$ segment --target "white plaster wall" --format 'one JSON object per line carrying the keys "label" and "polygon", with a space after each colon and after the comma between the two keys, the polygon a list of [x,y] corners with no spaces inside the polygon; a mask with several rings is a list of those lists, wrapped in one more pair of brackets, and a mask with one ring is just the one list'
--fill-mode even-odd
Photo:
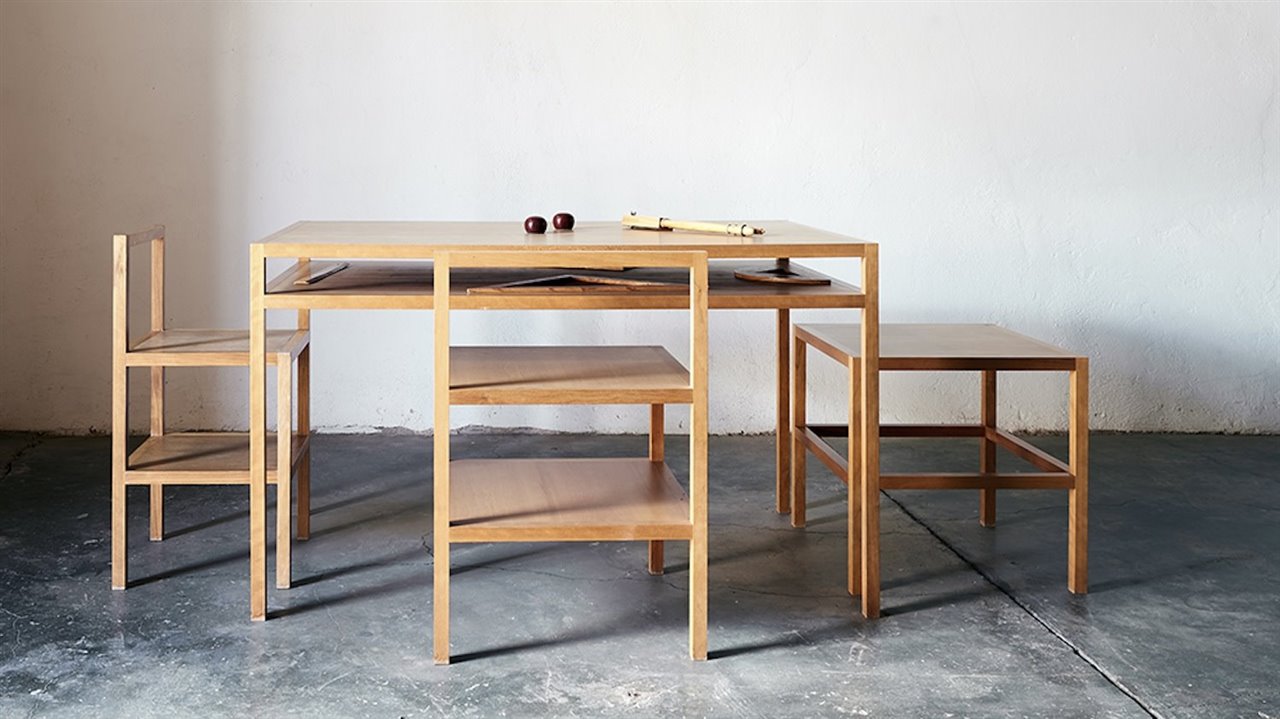
{"label": "white plaster wall", "polygon": [[[0,428],[79,431],[109,428],[109,235],[162,221],[170,227],[170,320],[187,326],[245,325],[247,243],[299,218],[511,220],[568,209],[580,218],[611,219],[631,209],[676,216],[784,217],[882,243],[883,318],[888,321],[993,321],[1072,347],[1093,357],[1093,427],[1119,430],[1280,431],[1280,194],[1277,175],[1280,6],[1274,3],[745,5],[32,3],[0,1]],[[430,324],[425,313],[321,313],[314,322],[316,423],[325,429],[428,428],[430,402]],[[713,430],[759,432],[773,426],[771,314],[717,313],[712,321]],[[662,341],[683,349],[683,327],[631,315],[467,315],[455,330],[462,341]],[[244,426],[246,390],[241,373],[181,371],[171,373],[171,417],[176,427]],[[977,414],[975,377],[888,377],[882,401],[888,418],[956,420]],[[636,410],[531,408],[460,413],[464,423],[607,431],[638,430],[643,418]],[[1023,374],[1002,384],[1004,419],[1018,428],[1062,428],[1065,382],[1059,377]],[[817,414],[838,417],[841,389],[832,364],[814,361]],[[799,317],[834,319],[850,314],[813,312]]]}

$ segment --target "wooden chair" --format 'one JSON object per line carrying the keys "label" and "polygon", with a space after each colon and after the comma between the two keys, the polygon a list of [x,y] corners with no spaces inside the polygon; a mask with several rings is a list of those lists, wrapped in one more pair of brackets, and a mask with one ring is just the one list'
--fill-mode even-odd
{"label": "wooden chair", "polygon": [[[880,473],[879,488],[858,488],[850,478],[858,476],[853,462],[846,462],[824,439],[835,436],[846,438],[850,457],[857,457],[859,337],[859,327],[852,324],[803,324],[794,326],[794,370],[792,524],[800,528],[805,525],[806,450],[810,451],[850,487],[848,510],[848,587],[851,594],[861,597],[863,615],[877,617],[880,609],[878,507],[860,508],[858,496],[875,496],[879,489],[980,489],[980,521],[983,526],[995,525],[997,489],[1060,489],[1069,491],[1068,557],[1068,589],[1074,593],[1087,593],[1087,554],[1088,358],[993,325],[880,324],[880,367],[882,371],[981,371],[981,424],[969,425],[880,425],[880,437],[971,437],[980,439],[980,473]],[[1069,376],[1069,459],[1066,463],[996,426],[997,373],[1004,371],[1066,371]],[[851,413],[848,426],[808,424],[805,404],[806,350],[810,346],[847,367]],[[1033,465],[1038,472],[998,473],[996,447],[1003,448]]]}
{"label": "wooden chair", "polygon": [[[527,250],[502,252],[443,252],[436,255],[434,270],[435,359],[434,442],[434,659],[441,664],[449,662],[450,545],[465,542],[648,541],[650,573],[662,572],[663,540],[689,541],[689,653],[695,661],[707,658],[707,256],[705,252],[566,252]],[[691,317],[690,371],[661,347],[580,346],[450,347],[450,270],[457,268],[518,268],[522,267],[597,269],[612,267],[677,267],[689,270],[688,298]],[[450,406],[499,404],[642,404],[651,407],[648,457],[629,459],[483,459],[450,461]],[[685,493],[664,461],[663,407],[670,403],[691,405],[689,491]],[[545,309],[583,307],[582,297],[590,297],[597,309],[609,309],[608,295],[578,293],[526,287],[505,289],[502,294],[539,294]]]}
{"label": "wooden chair", "polygon": [[[159,225],[142,232],[113,236],[112,459],[112,589],[124,589],[127,585],[126,489],[130,486],[150,487],[150,539],[158,542],[164,538],[163,490],[166,485],[208,485],[249,484],[248,433],[204,432],[168,433],[165,428],[165,367],[249,367],[249,338],[247,330],[179,329],[165,327],[164,296],[165,227]],[[276,457],[275,468],[269,471],[267,481],[277,485],[277,587],[288,588],[291,581],[291,478],[298,476],[298,539],[306,539],[309,533],[309,319],[304,311],[299,313],[300,329],[268,331],[269,361],[278,367],[278,436],[291,437],[293,441],[277,442],[274,436],[269,439],[267,453]],[[150,330],[138,339],[130,341],[128,290],[130,255],[142,243],[150,246]],[[136,367],[150,367],[150,419],[148,436],[134,451],[128,452],[128,369]],[[297,360],[297,426],[294,430],[292,362]]]}

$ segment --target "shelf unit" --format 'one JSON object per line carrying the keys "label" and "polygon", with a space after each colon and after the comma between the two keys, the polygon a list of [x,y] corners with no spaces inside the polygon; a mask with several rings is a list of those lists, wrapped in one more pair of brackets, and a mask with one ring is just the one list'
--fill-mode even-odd
{"label": "shelf unit", "polygon": [[[706,659],[706,530],[707,346],[708,274],[706,252],[630,251],[521,251],[499,252],[440,252],[435,259],[432,284],[435,322],[434,551],[434,657],[437,664],[450,661],[449,622],[450,544],[472,542],[600,541],[649,541],[649,571],[661,573],[664,541],[690,542],[690,656],[696,660]],[[473,270],[489,269],[508,276],[520,269],[539,266],[561,268],[653,267],[684,272],[683,306],[691,313],[691,361],[689,370],[661,347],[575,346],[450,347],[449,340],[450,309],[469,307],[478,295],[454,294],[451,274],[474,276]],[[471,404],[634,404],[650,406],[650,441],[648,457],[621,459],[495,459],[450,461],[450,406]],[[666,404],[689,404],[691,413],[689,488],[686,493],[664,461],[662,426]],[[520,307],[541,306],[577,309],[583,297],[526,287],[497,295],[484,292],[483,299]]]}
{"label": "shelf unit", "polygon": [[[249,367],[250,337],[248,330],[166,328],[165,324],[164,295],[165,228],[158,225],[146,231],[113,236],[112,459],[112,588],[123,589],[127,587],[127,486],[149,487],[149,535],[152,542],[164,540],[163,488],[168,485],[250,485],[250,433],[200,432],[169,433],[165,427],[165,368],[174,367]],[[267,472],[266,482],[277,485],[277,587],[286,589],[291,585],[292,480],[297,477],[298,539],[306,539],[309,532],[309,312],[299,311],[299,329],[266,332],[266,361],[277,366],[278,431],[292,440],[278,445],[274,435],[268,439],[266,454],[277,459]],[[132,343],[129,339],[129,271],[132,247],[148,244],[150,250],[149,331]],[[148,367],[150,376],[149,434],[131,453],[128,448],[128,369]],[[297,422],[294,430],[294,361],[297,365]]]}

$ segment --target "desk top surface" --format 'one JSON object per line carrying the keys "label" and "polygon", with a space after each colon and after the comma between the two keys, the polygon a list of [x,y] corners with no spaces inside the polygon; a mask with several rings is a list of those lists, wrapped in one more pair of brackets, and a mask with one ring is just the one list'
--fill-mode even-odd
{"label": "desk top surface", "polygon": [[650,249],[707,251],[711,257],[861,256],[869,242],[786,221],[749,221],[766,230],[766,234],[743,237],[679,231],[636,230],[623,227],[620,222],[581,222],[571,231],[549,231],[545,234],[525,234],[521,222],[346,221],[301,221],[260,240],[267,256],[362,257],[429,257],[431,252],[443,250],[528,249],[567,250],[593,249],[606,250]]}

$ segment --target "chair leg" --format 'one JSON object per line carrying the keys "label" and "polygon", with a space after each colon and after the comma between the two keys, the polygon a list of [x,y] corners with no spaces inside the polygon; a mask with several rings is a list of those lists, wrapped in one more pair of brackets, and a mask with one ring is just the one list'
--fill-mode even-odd
{"label": "chair leg", "polygon": [[792,423],[789,416],[790,408],[789,392],[790,386],[788,375],[790,368],[789,360],[791,328],[789,309],[778,309],[776,313],[777,351],[777,389],[776,407],[777,419],[776,458],[776,512],[781,513],[790,512],[790,434]]}
{"label": "chair leg", "polygon": [[[665,457],[665,425],[664,404],[652,404],[650,408],[649,456],[650,462],[663,462]],[[647,568],[649,575],[663,575],[665,566],[664,550],[665,546],[663,540],[650,540],[648,544],[648,553]]]}
{"label": "chair leg", "polygon": [[860,414],[852,424],[858,425],[858,475],[850,481],[850,491],[859,494],[860,508],[861,570],[860,574],[862,613],[865,618],[875,618],[880,616],[879,521],[879,471],[878,448],[879,418],[878,403],[869,401],[868,393],[877,392],[877,388],[866,386],[879,378],[870,374],[865,381],[861,377],[863,363],[851,363],[850,372],[851,395],[853,387],[858,387],[857,402],[851,404],[859,407]]}
{"label": "chair leg", "polygon": [[276,494],[277,498],[276,515],[277,522],[276,535],[276,588],[288,589],[291,585],[292,500],[291,496],[292,474],[292,366],[288,354],[278,354],[276,358],[277,374],[277,441]]}
{"label": "chair leg", "polygon": [[846,430],[849,455],[845,470],[845,483],[849,496],[849,526],[846,531],[849,536],[849,566],[846,573],[849,580],[849,596],[861,596],[863,592],[863,525],[863,500],[860,487],[863,474],[861,467],[861,456],[863,452],[861,440],[861,427],[863,423],[863,400],[860,389],[858,362],[852,361],[849,368],[849,426]]}
{"label": "chair leg", "polygon": [[111,585],[113,589],[122,590],[127,586],[127,495],[125,481],[128,448],[127,443],[127,373],[121,357],[113,365],[112,470],[111,511],[111,540],[112,574]]}
{"label": "chair leg", "polygon": [[792,380],[792,409],[791,476],[791,525],[800,528],[806,526],[807,490],[806,485],[807,479],[806,450],[800,439],[800,434],[805,431],[807,420],[806,398],[807,382],[806,343],[797,336],[794,341]]}
{"label": "chair leg", "polygon": [[1069,412],[1069,464],[1074,480],[1074,486],[1069,492],[1068,581],[1069,592],[1079,594],[1088,593],[1087,535],[1088,531],[1088,454],[1089,432],[1088,387],[1088,358],[1078,358],[1069,378],[1070,407]]}
{"label": "chair leg", "polygon": [[[994,432],[997,425],[997,372],[993,370],[983,370],[981,378],[981,421],[987,433],[981,440],[980,470],[982,474],[993,474],[997,472],[997,446],[988,433]],[[980,494],[980,525],[986,527],[994,527],[996,522],[996,489],[981,489]]]}
{"label": "chair leg", "polygon": [[149,490],[150,505],[149,512],[149,535],[150,541],[157,542],[164,540],[163,484],[151,484]]}
{"label": "chair leg", "polygon": [[[297,493],[296,502],[297,506],[296,535],[298,540],[303,541],[309,539],[310,529],[310,463],[311,448],[308,442],[299,461],[297,473]],[[299,354],[297,366],[297,433],[308,438],[311,433],[310,414],[310,352],[308,344]]]}

